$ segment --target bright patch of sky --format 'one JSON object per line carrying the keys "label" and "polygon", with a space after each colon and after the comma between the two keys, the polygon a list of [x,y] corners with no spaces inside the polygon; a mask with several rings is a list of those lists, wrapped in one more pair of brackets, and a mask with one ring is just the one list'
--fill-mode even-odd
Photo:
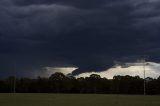
{"label": "bright patch of sky", "polygon": [[[102,72],[97,72],[83,73],[75,77],[87,77],[91,75],[92,74],[98,74],[102,77],[107,77],[105,78],[111,79],[114,77],[112,76],[119,75],[126,76],[124,75],[136,76],[140,76],[142,79],[144,76],[144,67],[143,63],[128,63],[126,64],[130,66],[124,68],[120,66],[117,66],[109,69]],[[146,66],[145,64],[145,69],[146,77],[149,77],[156,78],[160,76],[160,64],[152,62],[147,62]]]}
{"label": "bright patch of sky", "polygon": [[[123,66],[118,65],[107,70],[100,72],[90,72],[82,73],[76,76],[77,78],[80,77],[88,77],[92,74],[97,74],[101,76],[102,77],[106,77],[104,78],[112,79],[115,75],[119,75],[126,76],[124,75],[136,76],[140,76],[142,79],[144,76],[144,67],[143,63],[126,63],[126,67],[121,67]],[[156,78],[160,76],[160,65],[159,63],[151,62],[146,62],[145,67],[146,78],[147,77],[149,77]],[[73,72],[73,71],[78,68],[72,67],[61,67],[63,68],[59,67],[56,68],[52,67],[46,67],[45,70],[45,74],[44,72],[41,76],[49,77],[52,74],[56,72],[60,72],[66,75]]]}

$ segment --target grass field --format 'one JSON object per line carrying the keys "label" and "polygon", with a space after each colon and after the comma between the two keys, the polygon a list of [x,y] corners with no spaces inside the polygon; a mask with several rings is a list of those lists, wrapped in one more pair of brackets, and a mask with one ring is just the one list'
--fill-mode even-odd
{"label": "grass field", "polygon": [[112,95],[94,94],[0,94],[0,106],[160,106],[160,96],[156,96],[130,95]]}

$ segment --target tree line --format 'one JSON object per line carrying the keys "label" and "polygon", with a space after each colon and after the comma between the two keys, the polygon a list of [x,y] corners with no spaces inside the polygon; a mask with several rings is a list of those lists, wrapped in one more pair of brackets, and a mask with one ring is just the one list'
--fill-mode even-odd
{"label": "tree line", "polygon": [[[57,72],[53,74],[48,78],[37,77],[36,79],[26,78],[21,78],[9,77],[6,79],[1,79],[0,82],[0,92],[3,93],[9,93],[13,92],[22,93],[89,93],[108,94],[143,94],[144,88],[144,79],[140,78],[139,76],[135,76],[133,77],[128,75],[124,76],[119,76],[121,75],[115,76],[114,75],[113,79],[101,78],[101,76],[96,74],[93,74],[88,77],[83,78],[85,77],[76,78],[72,76],[67,76],[62,73],[58,72]],[[159,77],[156,79],[154,79],[149,77],[145,79],[146,85],[146,94],[160,94],[160,77]]]}

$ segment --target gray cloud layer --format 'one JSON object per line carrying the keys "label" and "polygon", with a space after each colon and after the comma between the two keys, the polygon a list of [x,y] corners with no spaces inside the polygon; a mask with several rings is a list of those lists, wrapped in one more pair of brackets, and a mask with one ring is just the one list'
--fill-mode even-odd
{"label": "gray cloud layer", "polygon": [[0,0],[0,5],[0,64],[2,72],[1,76],[10,74],[16,64],[16,69],[20,75],[29,75],[33,72],[47,66],[53,67],[70,66],[80,67],[72,73],[77,74],[89,71],[100,71],[111,67],[114,63],[114,61],[125,61],[134,60],[144,55],[149,55],[151,60],[156,61],[160,60],[159,56],[160,40],[159,32],[160,12],[158,0],[110,0]]}

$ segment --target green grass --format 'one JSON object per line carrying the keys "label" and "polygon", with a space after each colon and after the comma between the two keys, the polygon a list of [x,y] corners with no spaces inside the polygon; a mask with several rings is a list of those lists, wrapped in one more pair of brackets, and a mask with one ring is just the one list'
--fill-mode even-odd
{"label": "green grass", "polygon": [[0,106],[160,106],[160,96],[152,96],[134,95],[114,95],[96,94],[0,94]]}

